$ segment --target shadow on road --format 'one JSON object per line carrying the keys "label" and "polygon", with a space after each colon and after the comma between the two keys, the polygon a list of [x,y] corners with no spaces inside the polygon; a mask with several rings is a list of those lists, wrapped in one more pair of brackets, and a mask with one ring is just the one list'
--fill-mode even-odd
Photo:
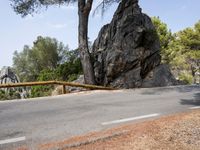
{"label": "shadow on road", "polygon": [[181,99],[180,104],[185,105],[189,105],[200,106],[200,93],[196,93],[195,95],[194,93],[193,99]]}
{"label": "shadow on road", "polygon": [[153,88],[154,89],[148,88],[150,89],[143,89],[143,92],[142,90],[141,94],[146,95],[159,95],[163,93],[166,93],[170,91],[176,91],[182,93],[190,92],[198,89],[200,90],[200,86],[198,85],[193,85],[191,86],[185,86],[169,87]]}

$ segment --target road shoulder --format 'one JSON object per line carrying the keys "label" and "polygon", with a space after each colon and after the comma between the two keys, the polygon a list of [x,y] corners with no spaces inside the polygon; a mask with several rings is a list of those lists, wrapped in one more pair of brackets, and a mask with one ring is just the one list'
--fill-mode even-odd
{"label": "road shoulder", "polygon": [[82,136],[78,136],[59,142],[50,143],[38,146],[38,149],[42,150],[51,149],[76,150],[91,150],[95,149],[98,150],[107,149],[111,150],[132,149],[172,149],[193,150],[197,150],[200,146],[200,109],[182,113],[176,114],[149,121],[119,126],[111,129],[99,132],[93,132]]}

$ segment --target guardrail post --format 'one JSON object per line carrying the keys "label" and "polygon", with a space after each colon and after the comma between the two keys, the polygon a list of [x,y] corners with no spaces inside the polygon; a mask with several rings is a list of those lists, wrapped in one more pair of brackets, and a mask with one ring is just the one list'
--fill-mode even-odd
{"label": "guardrail post", "polygon": [[63,94],[66,94],[66,89],[64,84],[62,90]]}

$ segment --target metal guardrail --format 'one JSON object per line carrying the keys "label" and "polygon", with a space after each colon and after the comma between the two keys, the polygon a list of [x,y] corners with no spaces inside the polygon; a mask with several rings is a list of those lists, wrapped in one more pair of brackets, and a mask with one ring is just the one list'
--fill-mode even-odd
{"label": "metal guardrail", "polygon": [[43,85],[41,86],[50,85],[61,85],[63,86],[62,91],[63,89],[63,94],[66,94],[66,90],[65,86],[80,87],[93,90],[117,90],[114,88],[110,87],[98,86],[94,85],[82,84],[69,82],[61,81],[43,81],[39,82],[27,82],[21,83],[5,84],[0,84],[0,88],[8,88],[19,87],[34,86]]}

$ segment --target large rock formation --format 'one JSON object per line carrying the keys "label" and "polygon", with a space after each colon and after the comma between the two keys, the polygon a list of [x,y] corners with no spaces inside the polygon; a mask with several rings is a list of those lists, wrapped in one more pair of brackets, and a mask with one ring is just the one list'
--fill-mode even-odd
{"label": "large rock formation", "polygon": [[[94,43],[93,48],[94,63],[94,67],[96,82],[101,85],[110,85],[114,87],[128,88],[141,87],[146,87],[147,84],[143,84],[143,81],[147,82],[145,79],[151,71],[155,68],[160,65],[161,58],[160,55],[160,43],[154,27],[151,20],[147,15],[142,13],[140,8],[138,4],[138,0],[122,0],[118,7],[110,24],[105,25],[101,30],[97,38]],[[149,78],[148,79],[148,83],[150,83]],[[151,85],[154,86],[154,84]]]}

